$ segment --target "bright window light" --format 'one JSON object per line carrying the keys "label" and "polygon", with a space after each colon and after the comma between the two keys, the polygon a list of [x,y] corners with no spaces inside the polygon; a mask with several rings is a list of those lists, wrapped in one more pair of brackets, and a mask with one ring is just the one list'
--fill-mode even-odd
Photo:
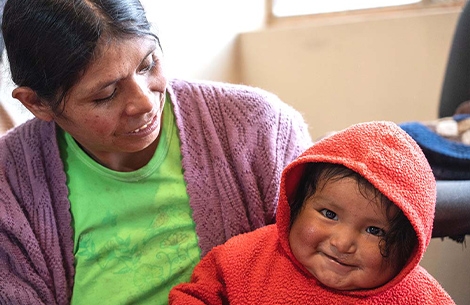
{"label": "bright window light", "polygon": [[315,14],[335,12],[363,9],[385,7],[404,5],[421,2],[421,0],[273,0],[273,14],[278,17],[283,17],[301,15]]}

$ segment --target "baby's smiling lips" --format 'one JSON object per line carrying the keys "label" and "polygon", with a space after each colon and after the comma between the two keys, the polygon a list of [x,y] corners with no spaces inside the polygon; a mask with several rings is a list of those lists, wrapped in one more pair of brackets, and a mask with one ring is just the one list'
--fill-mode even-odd
{"label": "baby's smiling lips", "polygon": [[338,259],[325,253],[324,254],[325,256],[332,261],[333,261],[342,266],[352,268],[356,268],[354,267],[356,266],[345,263]]}

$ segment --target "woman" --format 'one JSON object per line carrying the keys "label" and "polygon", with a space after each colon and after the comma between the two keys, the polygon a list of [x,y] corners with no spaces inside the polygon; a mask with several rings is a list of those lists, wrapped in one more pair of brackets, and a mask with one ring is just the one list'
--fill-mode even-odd
{"label": "woman", "polygon": [[233,236],[273,222],[280,175],[283,168],[312,143],[301,115],[268,92],[250,87],[210,82],[167,81],[162,70],[162,53],[158,37],[152,32],[139,0],[7,0],[2,28],[13,81],[17,85],[12,95],[34,114],[35,118],[16,128],[0,139],[0,275],[0,304],[92,304],[104,299],[109,304],[161,304],[167,302],[168,291],[177,283],[188,280],[194,266],[210,249]]}

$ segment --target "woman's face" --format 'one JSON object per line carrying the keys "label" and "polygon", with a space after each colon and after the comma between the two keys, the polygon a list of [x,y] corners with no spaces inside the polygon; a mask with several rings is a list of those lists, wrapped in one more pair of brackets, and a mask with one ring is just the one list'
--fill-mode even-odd
{"label": "woman's face", "polygon": [[108,167],[118,169],[116,165],[122,157],[136,156],[148,158],[154,153],[156,141],[161,130],[162,112],[165,98],[166,80],[163,74],[161,63],[161,50],[155,39],[151,37],[141,37],[132,39],[101,44],[98,55],[85,72],[78,83],[70,90],[67,96],[63,113],[53,116],[56,123],[73,137],[89,155],[99,162]]}

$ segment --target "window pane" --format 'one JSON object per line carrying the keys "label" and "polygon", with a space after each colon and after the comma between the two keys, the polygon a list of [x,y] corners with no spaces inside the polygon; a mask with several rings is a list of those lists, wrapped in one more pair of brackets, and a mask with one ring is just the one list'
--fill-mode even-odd
{"label": "window pane", "polygon": [[280,17],[313,14],[335,12],[372,8],[395,6],[416,3],[421,2],[421,0],[273,0],[273,15]]}

